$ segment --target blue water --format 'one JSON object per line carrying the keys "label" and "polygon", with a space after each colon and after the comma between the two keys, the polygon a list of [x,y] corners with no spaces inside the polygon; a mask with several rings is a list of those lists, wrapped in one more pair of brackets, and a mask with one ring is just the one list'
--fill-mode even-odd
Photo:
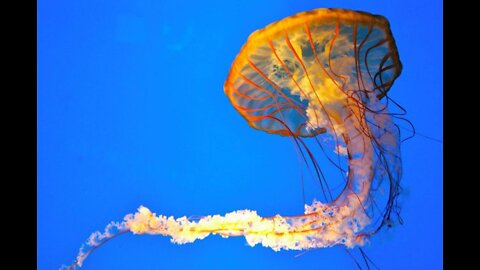
{"label": "blue water", "polygon": [[[38,186],[37,269],[55,269],[74,260],[80,246],[93,231],[101,229],[112,220],[120,221],[125,214],[134,212],[139,205],[145,205],[155,212],[174,216],[220,214],[239,209],[256,209],[262,216],[303,213],[303,205],[299,169],[294,149],[289,139],[253,130],[234,109],[223,92],[223,84],[234,58],[250,33],[272,22],[301,11],[322,7],[338,7],[361,10],[384,15],[389,19],[404,68],[389,95],[408,110],[408,117],[420,133],[441,140],[443,127],[442,72],[442,1],[292,1],[288,0],[266,1],[65,1],[38,1]],[[297,257],[298,252],[277,252],[261,247],[249,248],[243,238],[223,239],[217,235],[189,245],[174,245],[166,238],[128,234],[113,240],[94,252],[85,262],[84,269],[356,269],[353,259],[340,247],[314,250]],[[402,144],[404,191],[401,196],[403,225],[398,225],[373,237],[364,250],[380,269],[442,269],[442,222],[443,144],[420,135]],[[356,249],[353,255],[361,259]]]}

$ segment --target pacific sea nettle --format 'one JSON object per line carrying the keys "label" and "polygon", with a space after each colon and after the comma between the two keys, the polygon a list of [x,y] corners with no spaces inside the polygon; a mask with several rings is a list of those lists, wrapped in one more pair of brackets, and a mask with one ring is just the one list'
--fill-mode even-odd
{"label": "pacific sea nettle", "polygon": [[[305,161],[309,158],[316,171],[320,168],[301,137],[326,137],[333,144],[335,153],[347,160],[346,177],[343,190],[329,202],[314,201],[311,205],[305,205],[305,212],[297,216],[286,216],[260,217],[255,211],[247,210],[234,211],[223,216],[218,215],[206,216],[195,220],[185,217],[177,218],[154,214],[142,205],[135,214],[126,215],[123,222],[109,224],[104,232],[94,232],[82,247],[76,260],[69,268],[81,266],[86,257],[95,249],[113,237],[129,231],[135,234],[165,235],[171,237],[172,242],[177,244],[190,243],[214,233],[225,237],[244,236],[250,246],[261,244],[274,250],[302,250],[340,245],[348,247],[362,246],[368,238],[386,224],[390,225],[399,216],[396,201],[400,187],[401,167],[399,131],[387,109],[389,99],[387,93],[402,69],[397,50],[387,19],[382,16],[362,12],[338,9],[317,9],[287,17],[251,34],[234,61],[224,86],[225,92],[234,107],[247,121],[251,127],[273,134],[292,137]],[[381,190],[387,197],[380,206],[375,199]]]}

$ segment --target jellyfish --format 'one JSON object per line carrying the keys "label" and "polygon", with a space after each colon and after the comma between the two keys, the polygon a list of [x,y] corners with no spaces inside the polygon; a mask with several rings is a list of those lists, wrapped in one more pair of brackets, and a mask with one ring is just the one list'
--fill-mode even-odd
{"label": "jellyfish", "polygon": [[[170,237],[173,243],[184,244],[213,235],[225,237],[243,236],[250,246],[260,245],[275,250],[305,250],[338,246],[350,248],[363,246],[369,238],[385,225],[390,226],[396,221],[400,221],[397,199],[400,192],[401,165],[400,148],[400,132],[393,120],[396,115],[388,111],[389,104],[396,104],[387,95],[395,80],[401,74],[402,67],[388,21],[385,17],[364,12],[339,9],[318,9],[296,14],[276,22],[252,33],[234,60],[224,86],[224,90],[232,105],[245,119],[251,127],[272,134],[291,137],[300,155],[319,174],[320,166],[303,140],[314,138],[319,146],[330,145],[337,156],[346,159],[346,165],[343,190],[336,197],[324,202],[314,200],[311,204],[306,204],[304,213],[294,216],[277,215],[263,218],[253,210],[240,210],[221,215],[212,215],[195,218],[165,216],[154,213],[146,207],[140,206],[135,214],[127,214],[122,222],[113,222],[106,227],[105,232],[94,232],[82,247],[75,261],[67,269],[79,267],[91,252],[113,238],[124,233],[159,235]],[[376,198],[380,193],[387,194],[383,205],[378,204]],[[387,185],[386,189],[379,188]]]}

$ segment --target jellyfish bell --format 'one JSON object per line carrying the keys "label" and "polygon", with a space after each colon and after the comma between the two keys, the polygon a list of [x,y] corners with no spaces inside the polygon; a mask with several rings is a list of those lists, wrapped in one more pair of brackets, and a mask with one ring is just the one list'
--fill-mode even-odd
{"label": "jellyfish bell", "polygon": [[352,103],[358,102],[363,106],[372,106],[387,93],[402,68],[387,19],[382,16],[362,12],[339,9],[319,9],[311,11],[302,12],[271,24],[266,27],[251,34],[234,61],[224,86],[225,92],[234,106],[253,128],[280,135],[315,136],[328,128],[341,130],[340,124],[342,111],[340,107],[347,102]]}
{"label": "jellyfish bell", "polygon": [[[399,133],[387,109],[389,103],[387,93],[400,73],[402,68],[388,21],[384,17],[363,12],[338,9],[319,9],[300,13],[271,24],[251,34],[234,61],[224,86],[225,92],[234,107],[246,120],[251,127],[273,134],[292,137],[303,146],[302,138],[329,137],[336,153],[346,157],[348,165],[347,176],[343,190],[329,202],[314,201],[311,205],[305,205],[304,213],[294,216],[283,216],[261,217],[253,210],[240,210],[221,215],[204,216],[198,219],[169,217],[155,214],[142,205],[136,213],[126,215],[123,222],[108,226],[103,233],[96,231],[82,247],[76,261],[67,269],[79,267],[92,251],[114,237],[129,231],[135,234],[168,235],[172,242],[179,244],[190,243],[214,233],[223,237],[244,236],[250,246],[259,244],[276,250],[303,250],[340,245],[348,247],[362,246],[369,237],[385,224],[390,224],[397,213],[396,202],[400,187],[401,167]],[[389,184],[384,207],[374,202],[378,192],[385,183]],[[312,160],[311,151],[304,147]]]}

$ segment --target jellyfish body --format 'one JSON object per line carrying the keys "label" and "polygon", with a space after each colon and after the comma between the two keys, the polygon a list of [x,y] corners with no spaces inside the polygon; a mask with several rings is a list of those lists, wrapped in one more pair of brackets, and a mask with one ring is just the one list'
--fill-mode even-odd
{"label": "jellyfish body", "polygon": [[363,242],[362,237],[372,233],[368,232],[358,233],[371,221],[367,209],[372,207],[373,196],[371,184],[379,185],[387,178],[390,184],[389,199],[383,213],[382,223],[390,221],[398,191],[401,171],[399,132],[387,110],[388,102],[381,102],[402,70],[397,50],[387,19],[382,16],[362,12],[338,9],[318,9],[313,11],[300,13],[274,23],[252,34],[234,62],[225,84],[225,91],[234,106],[252,127],[269,133],[297,137],[310,137],[322,134],[329,135],[339,155],[346,155],[348,159],[348,178],[342,193],[327,206],[342,212],[338,217],[339,224],[335,230],[336,238],[349,246]]}
{"label": "jellyfish body", "polygon": [[[401,65],[394,40],[387,20],[383,17],[362,12],[337,9],[319,9],[297,14],[274,23],[252,34],[234,61],[224,87],[225,91],[233,106],[247,121],[251,127],[270,133],[299,139],[303,137],[328,136],[335,147],[335,151],[348,159],[348,176],[343,191],[332,201],[323,203],[315,201],[310,205],[305,205],[305,212],[297,216],[260,217],[255,211],[247,210],[234,211],[223,216],[215,215],[193,220],[185,217],[177,218],[155,214],[141,205],[137,213],[127,215],[123,222],[109,225],[104,233],[94,233],[82,248],[75,262],[70,267],[80,266],[85,258],[96,248],[117,235],[129,231],[134,233],[170,236],[173,243],[184,244],[215,234],[225,237],[244,236],[250,246],[261,244],[274,250],[286,249],[301,250],[339,245],[351,247],[364,245],[366,239],[394,217],[401,173],[399,132],[387,110],[388,98],[384,98],[401,71]],[[386,179],[389,183],[388,200],[383,208],[375,204],[374,196],[378,188]],[[379,224],[371,226],[374,207],[380,213]]]}

